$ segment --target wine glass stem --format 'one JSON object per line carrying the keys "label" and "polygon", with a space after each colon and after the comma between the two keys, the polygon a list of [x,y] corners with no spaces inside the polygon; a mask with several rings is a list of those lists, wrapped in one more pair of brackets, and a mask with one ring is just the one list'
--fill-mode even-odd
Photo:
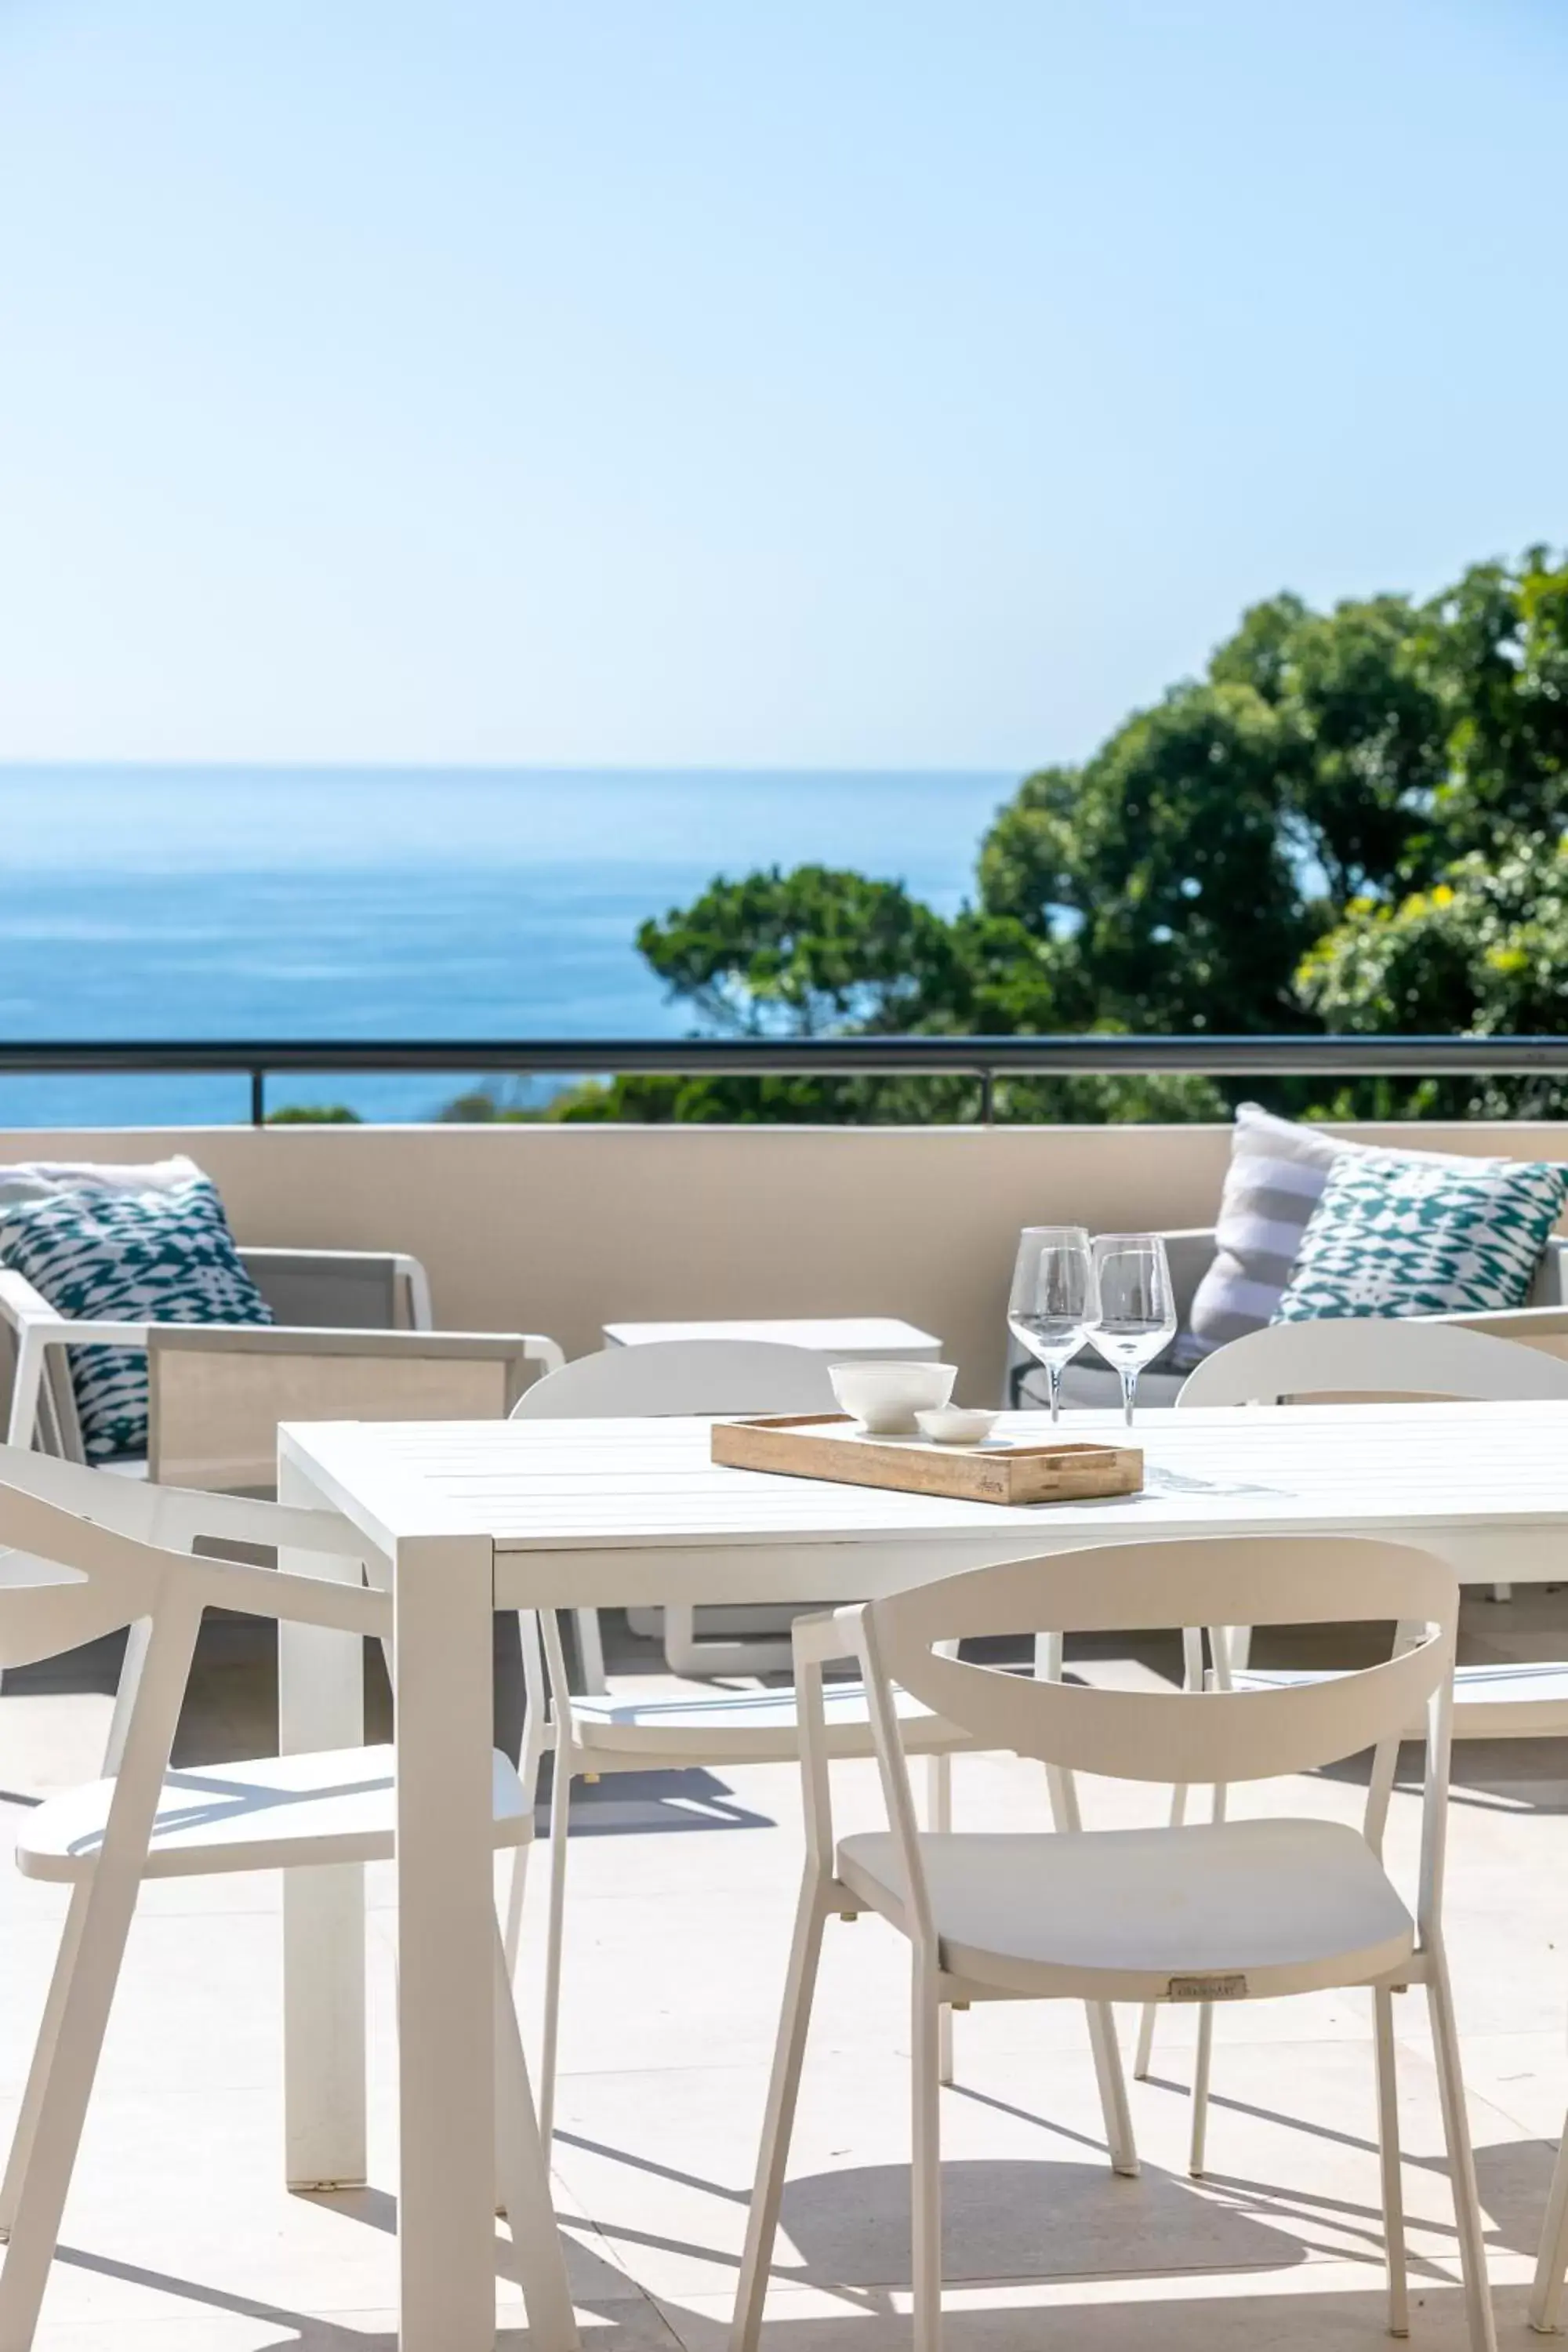
{"label": "wine glass stem", "polygon": [[1134,1404],[1140,1370],[1136,1367],[1121,1367],[1120,1372],[1125,1425],[1130,1428],[1134,1424]]}
{"label": "wine glass stem", "polygon": [[1053,1427],[1060,1422],[1060,1395],[1063,1372],[1063,1366],[1054,1362],[1047,1365],[1050,1418]]}

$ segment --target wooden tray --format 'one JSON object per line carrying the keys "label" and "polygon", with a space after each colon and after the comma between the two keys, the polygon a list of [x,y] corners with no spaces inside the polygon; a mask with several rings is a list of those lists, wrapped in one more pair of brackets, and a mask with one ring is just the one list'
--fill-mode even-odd
{"label": "wooden tray", "polygon": [[1143,1460],[1141,1449],[1066,1441],[1011,1444],[994,1441],[978,1447],[942,1446],[919,1439],[879,1439],[858,1434],[855,1421],[842,1414],[720,1420],[711,1428],[711,1460],[722,1465],[1004,1505],[1022,1505],[1133,1494],[1143,1486]]}

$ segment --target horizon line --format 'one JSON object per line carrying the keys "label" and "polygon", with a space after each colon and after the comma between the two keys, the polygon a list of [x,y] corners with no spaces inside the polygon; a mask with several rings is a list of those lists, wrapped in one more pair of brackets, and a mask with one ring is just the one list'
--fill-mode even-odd
{"label": "horizon line", "polygon": [[9,776],[47,772],[53,773],[193,774],[328,774],[344,777],[464,773],[478,776],[622,776],[641,778],[851,776],[946,779],[963,777],[1020,778],[1035,772],[1032,766],[856,764],[658,763],[641,766],[621,762],[553,762],[437,761],[190,759],[0,758],[0,782]]}

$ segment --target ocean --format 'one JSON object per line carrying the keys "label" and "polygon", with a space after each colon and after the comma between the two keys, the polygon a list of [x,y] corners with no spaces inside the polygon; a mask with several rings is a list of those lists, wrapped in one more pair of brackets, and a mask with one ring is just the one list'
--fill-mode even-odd
{"label": "ocean", "polygon": [[[672,1036],[693,1027],[689,1011],[669,1003],[633,945],[640,921],[688,902],[713,876],[816,860],[900,880],[946,913],[970,895],[978,839],[1017,777],[986,772],[887,773],[8,766],[0,768],[0,1032],[5,1040]],[[0,1076],[0,1127],[208,1123],[247,1117],[247,1086],[240,1076]],[[485,1074],[480,1057],[451,1073],[275,1078],[268,1105],[344,1103],[369,1119],[426,1119]]]}

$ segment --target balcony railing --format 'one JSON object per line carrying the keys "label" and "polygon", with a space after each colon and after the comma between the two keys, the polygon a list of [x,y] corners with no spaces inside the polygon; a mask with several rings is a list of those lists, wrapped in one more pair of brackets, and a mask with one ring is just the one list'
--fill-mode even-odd
{"label": "balcony railing", "polygon": [[928,1035],[647,1039],[537,1039],[117,1041],[0,1043],[0,1075],[222,1074],[248,1078],[251,1124],[264,1124],[268,1079],[284,1076],[478,1071],[504,1077],[627,1076],[637,1074],[852,1076],[966,1076],[979,1082],[978,1118],[990,1121],[999,1076],[1189,1075],[1221,1077],[1513,1076],[1568,1073],[1568,1036],[1134,1035],[1092,1034],[970,1037]]}

